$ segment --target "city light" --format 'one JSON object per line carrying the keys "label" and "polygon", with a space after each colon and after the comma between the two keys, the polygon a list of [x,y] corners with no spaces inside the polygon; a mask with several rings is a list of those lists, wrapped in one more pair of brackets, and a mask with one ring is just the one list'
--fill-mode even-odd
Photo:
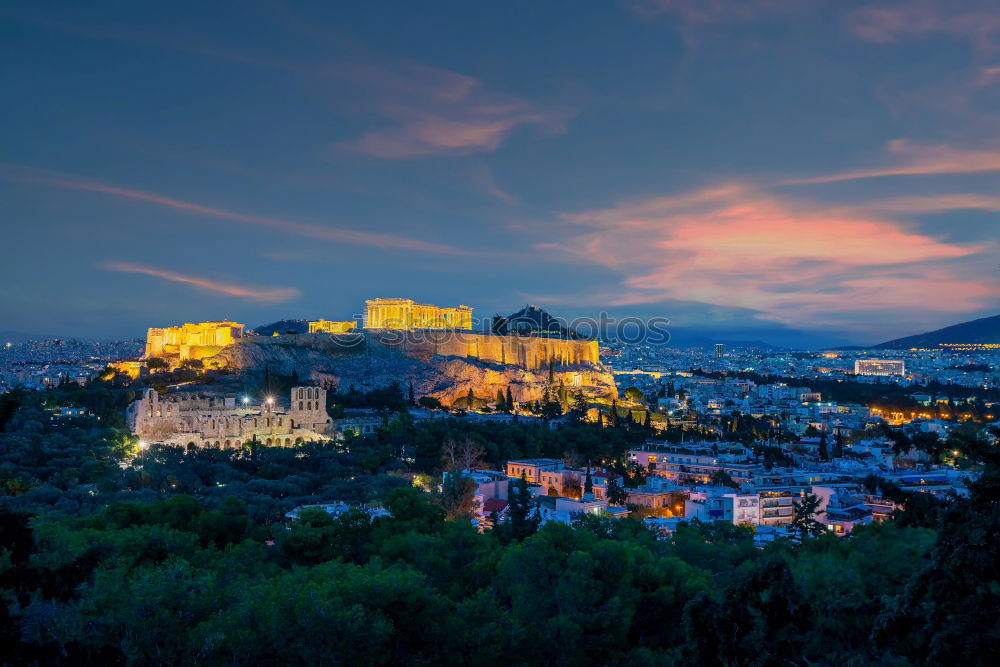
{"label": "city light", "polygon": [[245,405],[249,404],[250,400],[250,398],[246,396],[243,396],[241,400],[242,400],[242,404]]}

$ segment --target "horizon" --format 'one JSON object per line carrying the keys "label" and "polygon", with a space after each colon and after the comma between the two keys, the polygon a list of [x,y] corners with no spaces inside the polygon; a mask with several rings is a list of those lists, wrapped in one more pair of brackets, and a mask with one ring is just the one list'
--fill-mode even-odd
{"label": "horizon", "polygon": [[[741,338],[738,332],[716,331],[709,329],[688,329],[672,327],[670,323],[651,319],[640,320],[641,326],[658,327],[671,336],[668,341],[657,345],[664,348],[675,347],[702,347],[719,342],[741,346],[753,346],[758,343],[778,349],[801,349],[870,348],[891,340],[883,340],[868,344],[848,343],[826,344],[789,344],[787,340],[796,341],[804,340],[815,342],[816,338],[806,333],[792,330],[780,331],[777,335],[774,331],[750,332]],[[15,330],[0,331],[0,343],[58,339],[103,342],[146,339],[146,330],[134,334],[106,337],[92,337],[24,332]],[[620,321],[603,312],[597,317],[584,316],[569,319],[534,304],[526,304],[515,313],[495,313],[494,315],[510,316],[529,308],[539,308],[570,331],[579,331],[582,325],[586,331],[601,329],[601,321],[606,327]],[[325,318],[280,318],[272,321],[255,324],[241,323],[250,331],[268,328],[282,322],[294,322],[305,323]],[[472,332],[488,332],[492,315],[472,315]],[[993,317],[989,316],[975,320],[950,324],[932,330],[901,334],[893,339],[934,332],[938,330]],[[584,339],[614,342],[619,337],[604,335],[585,335]],[[355,313],[349,317],[341,319],[362,323],[364,318],[363,313]],[[675,332],[680,332],[681,340],[675,344]],[[634,321],[638,318],[626,315],[621,319]],[[213,321],[234,321],[228,317]],[[175,322],[165,326],[178,326],[183,322]],[[774,342],[776,336],[786,342]]]}
{"label": "horizon", "polygon": [[565,319],[607,311],[618,317],[667,318],[676,330],[712,332],[719,338],[798,342],[798,346],[869,345],[1000,313],[997,174],[1000,170],[1000,48],[991,3],[973,0],[957,11],[944,2],[819,3],[760,0],[739,4],[625,0],[582,10],[570,3],[484,8],[449,2],[447,13],[392,2],[392,22],[382,6],[250,5],[234,10],[185,2],[155,9],[65,2],[8,10],[0,34],[10,68],[4,78],[12,103],[0,111],[11,135],[0,162],[7,246],[19,249],[0,269],[2,329],[40,335],[108,339],[158,326],[230,317],[253,326],[282,319],[343,318],[372,296],[391,293],[442,306],[469,302],[482,317],[532,302]]}

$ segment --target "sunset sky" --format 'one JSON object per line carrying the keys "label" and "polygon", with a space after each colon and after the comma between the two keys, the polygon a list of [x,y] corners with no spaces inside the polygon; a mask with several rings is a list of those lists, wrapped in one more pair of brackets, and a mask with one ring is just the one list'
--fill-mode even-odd
{"label": "sunset sky", "polygon": [[677,328],[800,344],[834,341],[871,343],[1000,312],[1000,3],[989,1],[660,0],[508,2],[373,2],[74,2],[8,3],[0,12],[2,82],[0,330],[101,337],[141,336],[146,327],[229,317],[253,326],[287,317],[344,319],[360,312],[365,298],[399,296],[445,305],[468,304],[482,317],[535,303],[563,316],[610,313],[668,317]]}

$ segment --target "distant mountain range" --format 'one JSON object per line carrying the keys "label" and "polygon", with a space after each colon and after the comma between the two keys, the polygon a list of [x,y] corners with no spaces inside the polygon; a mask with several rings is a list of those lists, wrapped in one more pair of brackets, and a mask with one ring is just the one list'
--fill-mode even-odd
{"label": "distant mountain range", "polygon": [[921,348],[935,348],[942,344],[983,343],[1000,343],[1000,315],[965,322],[933,331],[896,339],[872,346],[872,349],[898,349]]}

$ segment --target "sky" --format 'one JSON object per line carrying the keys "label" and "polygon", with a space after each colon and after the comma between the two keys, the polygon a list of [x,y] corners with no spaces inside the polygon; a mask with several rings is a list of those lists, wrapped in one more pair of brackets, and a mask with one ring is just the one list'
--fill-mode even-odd
{"label": "sky", "polygon": [[561,316],[666,317],[677,330],[708,331],[720,338],[778,340],[786,344],[871,343],[1000,313],[1000,3],[989,1],[640,0],[509,2],[95,2],[0,3],[0,123],[0,330],[105,338],[139,336],[150,326],[229,318],[254,326],[285,318],[347,319],[361,313],[365,298],[398,296],[441,305],[470,304],[481,317],[535,303]]}

